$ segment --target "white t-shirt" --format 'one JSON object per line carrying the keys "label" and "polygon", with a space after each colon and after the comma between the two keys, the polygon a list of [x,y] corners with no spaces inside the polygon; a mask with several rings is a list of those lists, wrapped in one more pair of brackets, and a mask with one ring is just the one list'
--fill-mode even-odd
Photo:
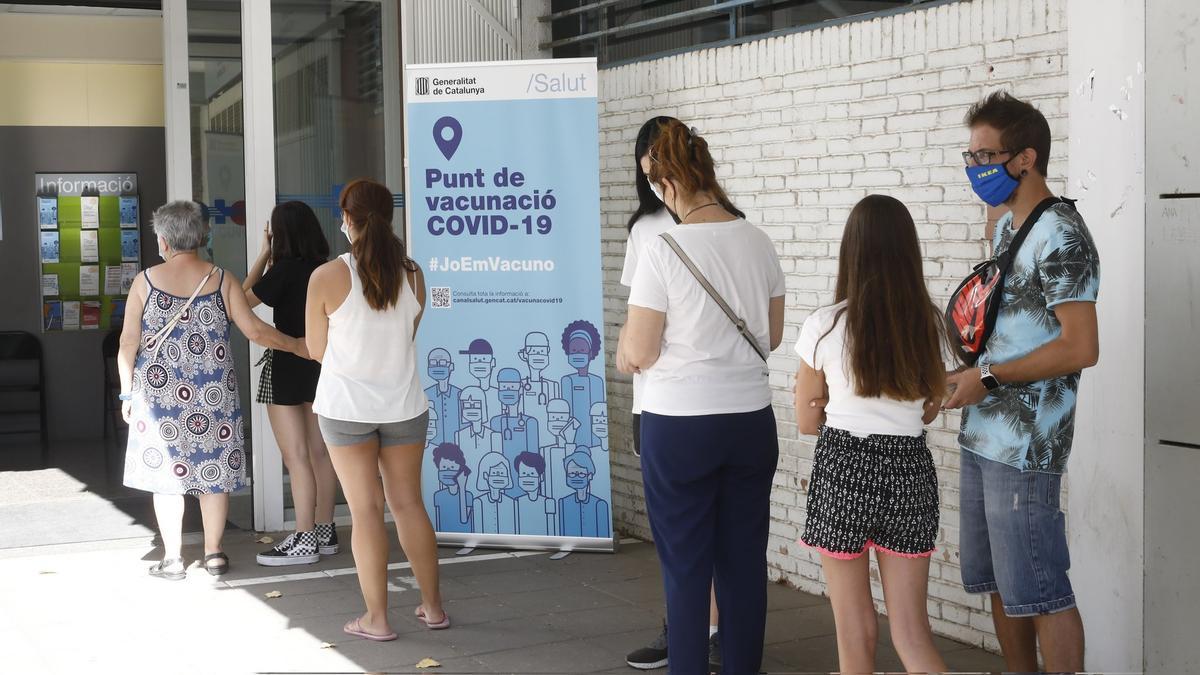
{"label": "white t-shirt", "polygon": [[[750,412],[771,405],[767,365],[739,333],[728,318],[662,238],[656,237],[646,242],[632,285],[628,304],[664,312],[666,317],[660,355],[655,364],[644,372],[645,382],[640,402],[643,411],[678,416]],[[743,219],[725,222],[678,225],[668,230],[737,315],[744,320],[763,351],[769,351],[769,299],[785,295],[784,277],[773,243],[763,231]]]}
{"label": "white t-shirt", "polygon": [[[660,234],[669,230],[676,225],[675,220],[664,206],[654,213],[645,215],[637,220],[627,239],[626,249],[620,284],[631,288],[638,265],[648,241],[658,238]],[[644,375],[636,373],[633,376],[633,399],[632,412],[637,415],[641,413],[640,399],[644,383]]]}
{"label": "white t-shirt", "polygon": [[823,371],[829,392],[828,403],[825,409],[827,426],[860,435],[920,436],[923,429],[923,400],[903,401],[883,397],[867,398],[856,395],[845,348],[845,316],[837,317],[837,312],[847,306],[845,301],[837,304],[818,309],[805,321],[795,348],[796,353],[813,369]]}

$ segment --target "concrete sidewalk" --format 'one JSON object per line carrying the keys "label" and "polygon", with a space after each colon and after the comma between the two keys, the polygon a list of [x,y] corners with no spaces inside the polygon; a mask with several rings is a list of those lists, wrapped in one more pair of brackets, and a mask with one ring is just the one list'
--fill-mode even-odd
{"label": "concrete sidewalk", "polygon": [[[617,555],[575,554],[556,562],[543,553],[480,551],[461,557],[443,549],[442,590],[455,627],[447,631],[429,632],[411,616],[419,597],[406,563],[391,572],[392,622],[401,639],[390,643],[371,643],[344,635],[341,627],[363,610],[349,548],[349,528],[342,528],[343,552],[310,566],[268,569],[254,564],[254,553],[264,548],[251,534],[232,532],[225,547],[232,560],[232,572],[218,581],[200,569],[191,569],[185,582],[170,582],[148,577],[144,570],[159,555],[147,539],[0,551],[0,673],[247,673],[251,672],[544,673],[635,673],[624,664],[625,654],[655,638],[662,618],[662,590],[653,546],[642,542],[623,545]],[[828,600],[771,584],[764,669],[773,673],[828,672],[837,667],[833,620]],[[997,656],[940,637],[936,640],[952,671],[1000,671],[1004,665]],[[901,670],[882,621],[879,669]],[[428,656],[442,663],[438,669],[417,670],[414,665]],[[199,546],[185,546],[185,559],[198,558]]]}

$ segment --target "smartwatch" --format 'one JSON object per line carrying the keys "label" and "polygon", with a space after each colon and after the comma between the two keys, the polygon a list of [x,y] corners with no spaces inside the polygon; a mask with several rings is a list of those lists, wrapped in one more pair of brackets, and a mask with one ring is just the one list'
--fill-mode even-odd
{"label": "smartwatch", "polygon": [[991,366],[990,361],[985,358],[980,360],[979,365],[981,381],[988,391],[993,391],[1000,386],[1000,382],[991,372]]}

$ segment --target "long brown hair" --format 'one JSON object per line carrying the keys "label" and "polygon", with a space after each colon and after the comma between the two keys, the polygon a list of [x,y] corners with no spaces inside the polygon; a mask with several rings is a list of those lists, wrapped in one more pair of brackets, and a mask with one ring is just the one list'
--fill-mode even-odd
{"label": "long brown hair", "polygon": [[396,305],[404,280],[404,269],[414,270],[416,266],[407,257],[404,244],[395,234],[392,227],[393,195],[385,186],[368,179],[355,179],[344,187],[339,198],[339,207],[354,226],[356,235],[350,247],[368,305],[374,310],[384,310]]}
{"label": "long brown hair", "polygon": [[944,327],[939,310],[934,306],[925,284],[920,246],[915,226],[909,211],[900,201],[886,195],[869,195],[855,206],[848,217],[840,248],[836,301],[848,303],[835,317],[834,326],[844,315],[846,322],[846,347],[852,379],[857,395],[865,397],[886,397],[899,400],[919,400],[941,397],[945,388],[945,370],[942,358]]}
{"label": "long brown hair", "polygon": [[658,184],[669,178],[675,185],[677,190],[686,194],[706,192],[712,195],[726,211],[741,217],[741,212],[736,209],[718,182],[714,162],[705,139],[675,118],[661,118],[657,137],[651,142],[649,152],[651,163],[650,180]]}

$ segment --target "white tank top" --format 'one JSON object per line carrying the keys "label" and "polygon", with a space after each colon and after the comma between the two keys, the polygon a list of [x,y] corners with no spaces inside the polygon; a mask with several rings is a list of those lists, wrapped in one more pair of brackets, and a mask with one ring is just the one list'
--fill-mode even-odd
{"label": "white tank top", "polygon": [[347,253],[339,257],[350,269],[351,289],[342,305],[329,316],[328,338],[313,408],[314,412],[326,418],[353,422],[382,423],[405,421],[418,417],[428,409],[428,401],[422,389],[417,370],[416,346],[413,337],[413,322],[421,308],[405,273],[397,304],[383,311],[373,310],[366,301],[353,258]]}

